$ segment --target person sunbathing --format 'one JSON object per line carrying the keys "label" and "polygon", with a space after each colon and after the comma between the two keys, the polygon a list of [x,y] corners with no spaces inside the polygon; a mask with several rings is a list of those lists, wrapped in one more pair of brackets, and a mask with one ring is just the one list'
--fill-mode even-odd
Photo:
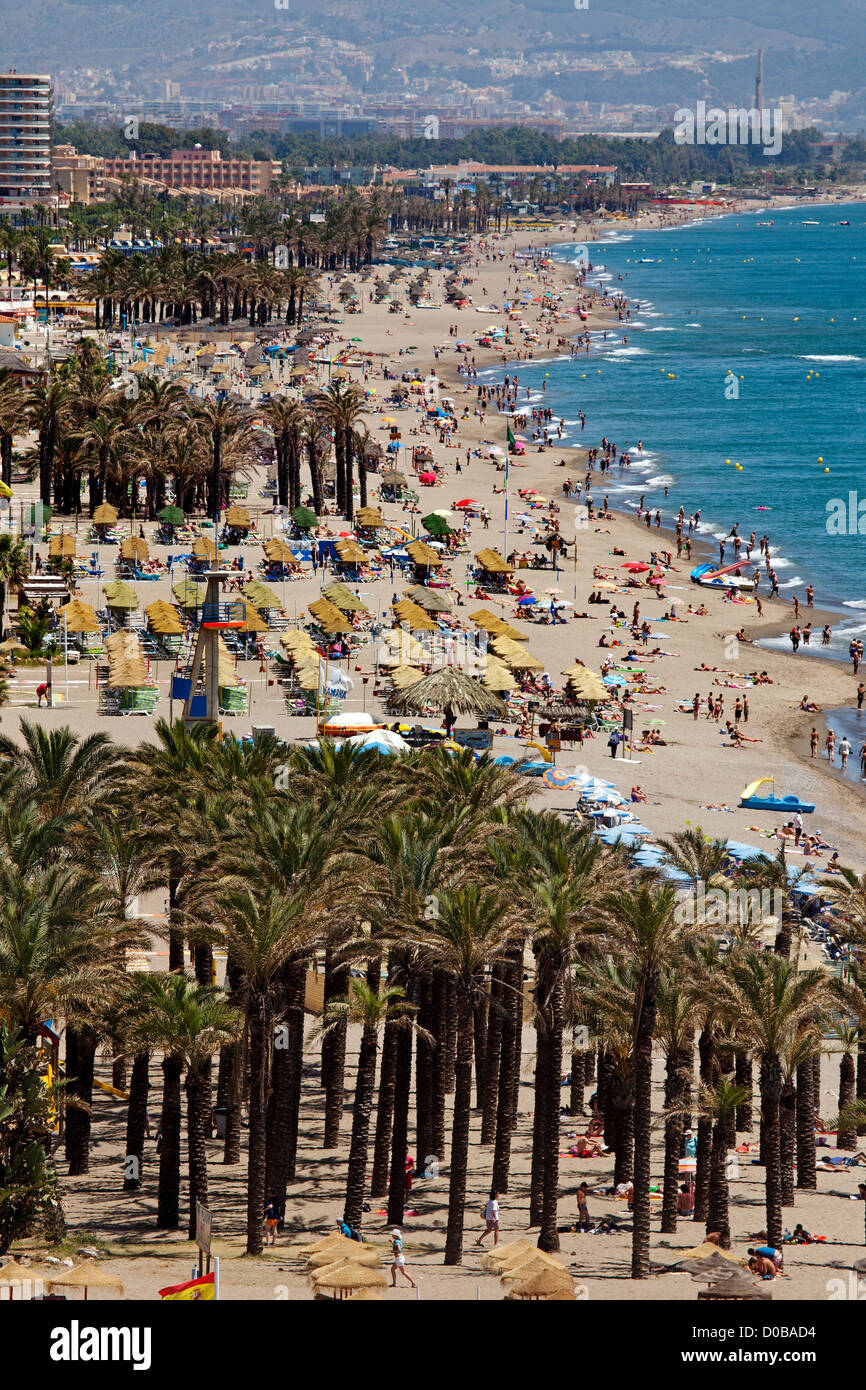
{"label": "person sunbathing", "polygon": [[820,712],[820,707],[813,701],[809,701],[807,695],[804,694],[799,705],[799,709],[803,711],[816,713]]}
{"label": "person sunbathing", "polygon": [[584,1158],[600,1156],[609,1152],[601,1139],[587,1134],[585,1135],[576,1135],[574,1143],[569,1151],[572,1156]]}

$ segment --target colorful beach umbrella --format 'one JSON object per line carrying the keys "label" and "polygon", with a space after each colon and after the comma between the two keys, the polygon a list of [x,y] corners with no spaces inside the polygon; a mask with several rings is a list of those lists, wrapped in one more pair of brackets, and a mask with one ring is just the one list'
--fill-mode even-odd
{"label": "colorful beach umbrella", "polygon": [[577,778],[574,773],[564,768],[551,767],[542,775],[542,781],[549,787],[553,789],[567,789],[577,785]]}

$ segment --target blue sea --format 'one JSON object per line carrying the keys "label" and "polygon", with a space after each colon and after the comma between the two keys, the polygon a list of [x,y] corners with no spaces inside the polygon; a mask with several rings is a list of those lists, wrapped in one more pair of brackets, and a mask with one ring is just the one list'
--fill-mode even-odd
{"label": "blue sea", "polygon": [[[701,538],[718,541],[738,521],[740,535],[769,533],[782,596],[814,584],[816,603],[839,609],[849,631],[834,641],[834,654],[846,654],[850,633],[866,624],[866,204],[836,204],[713,218],[675,229],[631,233],[615,232],[602,242],[556,247],[555,257],[573,262],[584,244],[593,265],[589,282],[628,297],[632,321],[594,335],[591,355],[517,364],[523,402],[525,386],[541,401],[541,386],[548,373],[544,404],[566,421],[563,445],[595,446],[603,435],[632,451],[632,470],[605,476],[605,488],[615,508],[637,508],[641,492],[671,526],[681,504],[687,514],[701,509]],[[578,409],[586,413],[586,430],[580,431]],[[636,459],[637,440],[643,442],[643,460]]]}

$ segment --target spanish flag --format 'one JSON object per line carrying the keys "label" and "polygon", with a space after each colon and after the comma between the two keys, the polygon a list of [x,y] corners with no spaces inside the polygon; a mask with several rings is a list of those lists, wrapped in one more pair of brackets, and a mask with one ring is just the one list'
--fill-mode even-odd
{"label": "spanish flag", "polygon": [[214,1272],[196,1279],[159,1290],[159,1297],[165,1300],[183,1301],[214,1300],[215,1295],[214,1278]]}

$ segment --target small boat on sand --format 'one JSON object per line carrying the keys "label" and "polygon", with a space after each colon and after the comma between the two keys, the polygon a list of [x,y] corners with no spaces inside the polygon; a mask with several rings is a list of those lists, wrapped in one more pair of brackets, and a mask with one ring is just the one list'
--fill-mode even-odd
{"label": "small boat on sand", "polygon": [[[763,777],[748,785],[741,794],[740,806],[744,808],[780,812],[810,814],[815,811],[815,803],[807,803],[792,795],[781,797],[774,795],[774,777]],[[759,794],[757,789],[769,783],[773,788],[773,794]]]}

